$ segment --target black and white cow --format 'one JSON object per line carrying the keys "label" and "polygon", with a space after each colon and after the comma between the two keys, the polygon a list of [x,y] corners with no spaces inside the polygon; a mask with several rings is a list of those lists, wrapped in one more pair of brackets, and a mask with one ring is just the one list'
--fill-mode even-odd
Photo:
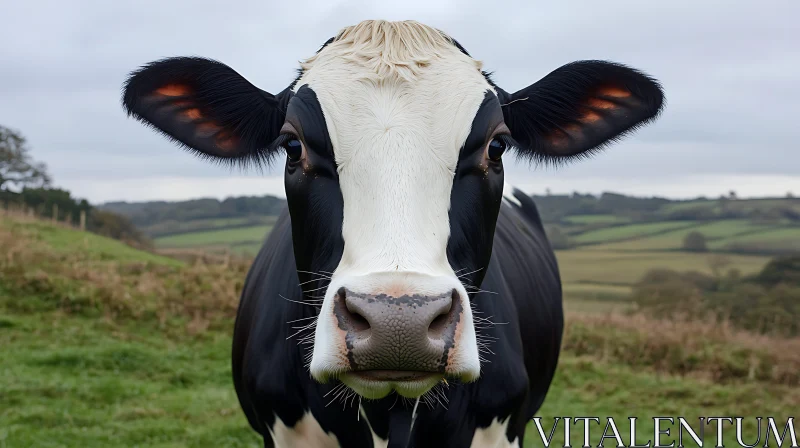
{"label": "black and white cow", "polygon": [[263,436],[266,447],[494,447],[521,446],[527,422],[541,406],[557,366],[563,327],[562,294],[558,267],[533,201],[519,191],[504,189],[503,153],[534,161],[557,162],[584,157],[658,116],[664,97],[657,81],[624,65],[600,61],[580,61],[565,65],[515,94],[500,89],[458,43],[437,30],[415,22],[366,21],[343,30],[303,64],[297,80],[276,96],[259,89],[224,64],[201,58],[171,58],[153,62],[132,73],[125,86],[123,104],[128,113],[201,156],[221,161],[261,163],[285,154],[285,187],[288,205],[251,267],[241,298],[233,340],[233,376],[240,403],[252,427]]}

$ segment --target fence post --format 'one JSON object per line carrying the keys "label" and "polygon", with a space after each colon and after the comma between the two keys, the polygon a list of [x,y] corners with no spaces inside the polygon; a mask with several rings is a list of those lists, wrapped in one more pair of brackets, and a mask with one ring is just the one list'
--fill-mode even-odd
{"label": "fence post", "polygon": [[80,210],[80,230],[85,231],[86,229],[86,210],[82,210],[84,209]]}
{"label": "fence post", "polygon": [[54,223],[58,221],[58,204],[55,204],[54,202],[53,207],[52,220]]}

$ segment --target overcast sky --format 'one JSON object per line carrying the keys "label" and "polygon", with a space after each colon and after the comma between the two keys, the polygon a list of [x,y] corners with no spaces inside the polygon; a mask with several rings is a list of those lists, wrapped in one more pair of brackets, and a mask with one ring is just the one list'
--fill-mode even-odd
{"label": "overcast sky", "polygon": [[209,1],[3,0],[0,33],[0,124],[19,130],[28,138],[34,157],[47,163],[56,183],[93,202],[274,194],[283,196],[282,164],[265,173],[235,171],[198,160],[124,114],[119,103],[120,87],[127,73],[150,60],[177,55],[199,55],[221,60],[263,89],[277,93],[293,79],[299,60],[312,55],[321,44],[341,28],[366,19],[417,20],[443,30],[455,38],[494,75],[496,82],[509,92],[523,88],[563,64],[580,59],[609,59],[641,69],[662,81],[667,97],[666,111],[659,121],[591,159],[555,169],[507,165],[506,180],[530,192],[616,192],[673,197],[714,196],[734,188],[741,196],[800,194],[800,128],[797,110],[800,103],[800,0],[760,1],[702,0],[524,1],[512,2],[413,0],[378,2],[373,0]]}

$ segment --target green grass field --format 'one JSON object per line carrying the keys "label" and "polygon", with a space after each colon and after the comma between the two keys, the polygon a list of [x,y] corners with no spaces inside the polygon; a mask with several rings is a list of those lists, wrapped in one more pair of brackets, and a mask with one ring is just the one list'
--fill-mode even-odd
{"label": "green grass field", "polygon": [[0,215],[0,225],[10,230],[31,242],[42,243],[60,254],[69,254],[78,251],[85,255],[92,260],[99,261],[108,260],[120,262],[151,262],[172,265],[179,265],[175,260],[135,249],[119,241],[103,237],[87,232],[83,232],[62,226],[57,226],[47,222],[25,218],[17,218],[11,219]]}
{"label": "green grass field", "polygon": [[767,230],[762,232],[725,238],[712,242],[710,246],[713,248],[723,247],[731,243],[756,243],[760,242],[769,243],[782,243],[800,245],[800,227],[787,227]]}
{"label": "green grass field", "polygon": [[[0,319],[0,343],[4,348],[0,380],[0,447],[70,447],[93,448],[113,446],[162,447],[263,447],[248,425],[238,403],[231,381],[228,332],[212,332],[199,337],[172,340],[147,325],[143,327],[114,325],[107,322],[54,315],[43,321],[40,316],[13,316]],[[718,385],[699,379],[671,377],[565,354],[545,403],[539,413],[547,430],[556,416],[582,416],[613,417],[620,425],[631,415],[641,419],[637,441],[645,443],[653,433],[652,416],[682,416],[688,419],[711,415],[770,416],[785,418],[795,412],[800,395],[797,388],[759,383]],[[542,447],[532,423],[527,434],[526,447]],[[755,435],[755,421],[746,419],[745,434]],[[627,426],[619,427],[626,444],[629,436]],[[580,431],[573,438],[573,447],[582,440]],[[602,433],[602,428],[593,430],[593,440]],[[554,440],[563,440],[563,431],[558,430]]]}
{"label": "green grass field", "polygon": [[565,220],[570,223],[582,225],[595,224],[614,224],[625,223],[629,221],[628,218],[611,215],[573,215],[567,217]]}
{"label": "green grass field", "polygon": [[171,248],[203,248],[225,246],[236,247],[234,246],[257,247],[263,242],[273,225],[260,225],[249,227],[193,232],[176,235],[167,236],[155,239],[156,247]]}
{"label": "green grass field", "polygon": [[[746,210],[751,210],[775,206],[784,206],[789,205],[796,210],[800,210],[800,202],[796,201],[788,201],[787,199],[775,198],[763,198],[759,199],[735,200],[729,200],[725,201],[724,206],[729,209]],[[695,200],[675,202],[666,204],[659,209],[659,213],[664,214],[668,214],[677,211],[696,208],[706,208],[718,211],[722,209],[723,202],[715,199],[713,200]]]}
{"label": "green grass field", "polygon": [[[744,220],[724,220],[668,232],[650,236],[646,236],[626,241],[609,243],[587,246],[587,249],[610,251],[638,251],[661,250],[680,250],[682,246],[684,237],[689,233],[694,231],[701,232],[711,243],[712,248],[723,246],[718,243],[736,235],[748,235],[756,237],[772,233],[775,226],[754,224]],[[786,238],[792,238],[791,232],[800,238],[800,227],[786,233]]]}
{"label": "green grass field", "polygon": [[[561,268],[562,279],[566,284],[577,283],[590,283],[610,285],[630,285],[636,282],[647,270],[655,268],[667,268],[679,271],[686,271],[693,270],[708,273],[712,273],[710,262],[715,254],[699,254],[680,252],[622,252],[591,250],[567,250],[557,252],[558,261]],[[727,255],[723,256],[731,263],[727,268],[738,268],[744,273],[752,273],[758,271],[765,265],[769,258],[758,256]]]}
{"label": "green grass field", "polygon": [[274,216],[253,216],[249,217],[220,218],[198,219],[183,222],[171,221],[162,222],[142,227],[141,230],[152,237],[157,238],[188,233],[249,227],[261,225],[273,225],[277,218]]}
{"label": "green grass field", "polygon": [[679,228],[690,228],[700,224],[692,221],[668,221],[666,222],[661,222],[641,224],[634,224],[610,227],[591,231],[583,233],[574,237],[575,242],[581,244],[608,242],[640,237],[646,235],[650,235]]}
{"label": "green grass field", "polygon": [[[186,264],[130,248],[114,241],[42,222],[19,221],[3,218],[0,227],[0,319],[0,447],[253,447],[264,446],[248,425],[235,396],[230,373],[230,336],[238,295],[247,265],[202,266]],[[588,319],[570,311],[564,352],[552,387],[540,412],[547,431],[556,416],[615,418],[619,424],[636,415],[642,420],[637,439],[640,444],[652,438],[652,416],[771,416],[782,420],[796,412],[800,397],[795,376],[800,367],[800,341],[729,336],[730,330],[709,333],[708,326],[682,327],[660,322]],[[566,310],[582,310],[581,303],[614,302],[626,294],[627,286],[648,263],[666,263],[687,269],[704,267],[703,255],[661,253],[616,254],[599,251],[567,251],[557,254],[568,279],[564,292],[577,298]],[[790,372],[783,383],[748,379],[746,363],[756,353],[767,358],[767,366]],[[699,370],[678,376],[651,360],[674,359],[676,368],[693,365]],[[531,423],[524,447],[542,446]],[[764,262],[760,257],[743,257],[735,261],[746,268]],[[744,430],[748,440],[754,439],[755,421],[748,417]],[[582,433],[576,424],[572,445],[582,444]],[[720,372],[736,375],[734,379],[707,378]],[[600,428],[592,431],[592,445],[599,441]],[[620,427],[624,441],[628,439],[628,427]],[[556,431],[555,444],[563,440],[562,431]],[[707,440],[713,440],[713,431],[706,431]]]}

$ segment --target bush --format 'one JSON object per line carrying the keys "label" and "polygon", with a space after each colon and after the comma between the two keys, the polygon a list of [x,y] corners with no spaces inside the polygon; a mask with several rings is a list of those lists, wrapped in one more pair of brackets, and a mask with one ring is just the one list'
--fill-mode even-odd
{"label": "bush", "polygon": [[784,283],[796,285],[800,285],[800,254],[793,256],[787,256],[777,257],[771,260],[754,279],[757,283],[767,286],[775,286],[779,284]]}
{"label": "bush", "polygon": [[683,244],[683,248],[688,251],[695,252],[708,252],[705,235],[700,232],[696,231],[692,231],[687,234],[684,239]]}
{"label": "bush", "polygon": [[794,336],[800,334],[800,257],[783,257],[774,259],[758,274],[749,278],[743,278],[738,270],[729,270],[726,275],[716,274],[712,276],[697,272],[680,273],[670,269],[657,269],[649,271],[633,287],[631,299],[644,313],[657,317],[679,318],[689,316],[695,318],[710,318],[720,321],[727,321],[740,328],[759,333]]}
{"label": "bush", "polygon": [[566,320],[566,327],[562,347],[565,352],[578,356],[595,358],[611,364],[622,364],[638,368],[644,368],[675,375],[698,376],[721,382],[752,381],[765,381],[793,386],[800,385],[800,339],[756,335],[730,327],[726,321],[717,322],[700,320],[695,317],[688,319],[655,319],[639,313],[624,315],[614,314],[606,315],[569,313]]}

